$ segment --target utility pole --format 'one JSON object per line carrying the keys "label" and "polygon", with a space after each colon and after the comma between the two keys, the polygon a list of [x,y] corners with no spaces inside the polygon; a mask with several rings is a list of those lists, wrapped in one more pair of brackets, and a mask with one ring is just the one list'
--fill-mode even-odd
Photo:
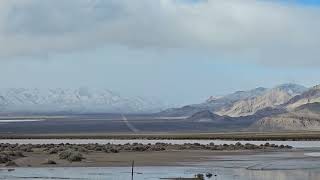
{"label": "utility pole", "polygon": [[132,161],[132,167],[131,176],[131,180],[135,179],[134,178],[134,161]]}

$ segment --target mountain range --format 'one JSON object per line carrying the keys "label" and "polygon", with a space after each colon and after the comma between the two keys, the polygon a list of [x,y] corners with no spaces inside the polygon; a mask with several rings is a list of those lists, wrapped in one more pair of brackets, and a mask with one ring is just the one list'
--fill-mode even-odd
{"label": "mountain range", "polygon": [[266,89],[262,94],[257,95],[241,100],[239,100],[231,104],[230,106],[224,107],[216,112],[217,114],[222,115],[227,115],[233,117],[246,116],[255,114],[257,111],[268,107],[276,107],[285,103],[286,103],[292,98],[304,92],[307,88],[304,87],[299,85],[291,84],[284,84],[270,89]]}
{"label": "mountain range", "polygon": [[283,84],[270,89],[261,87],[246,91],[238,91],[234,93],[219,97],[215,98],[210,97],[209,99],[204,102],[199,104],[195,104],[184,106],[180,108],[172,108],[161,112],[160,114],[166,116],[189,116],[197,112],[201,111],[208,110],[217,114],[221,115],[225,115],[233,117],[252,115],[257,111],[267,107],[273,107],[285,103],[295,96],[298,95],[307,90],[307,88],[303,86],[295,84]]}
{"label": "mountain range", "polygon": [[180,108],[173,108],[160,112],[159,115],[164,116],[178,116],[185,117],[193,121],[204,122],[216,122],[226,123],[227,120],[230,127],[235,125],[242,126],[242,130],[262,131],[285,130],[320,130],[320,85],[309,88],[296,84],[291,83],[279,85],[273,88],[263,88],[261,87],[246,91],[240,91],[220,97],[211,97],[203,103],[184,106]]}
{"label": "mountain range", "polygon": [[268,117],[264,117],[251,126],[252,129],[265,130],[307,130],[320,130],[320,85],[311,88],[304,92],[299,95],[295,96],[285,103],[280,105],[278,108],[281,108],[285,110],[285,112],[276,115],[272,115]]}
{"label": "mountain range", "polygon": [[32,89],[24,88],[10,88],[6,89],[0,89],[0,113],[59,113],[57,112],[71,113],[132,113],[155,112],[160,110],[165,107],[158,102],[154,100],[145,99],[140,97],[125,97],[113,91],[106,89],[91,89],[87,88],[67,89],[60,88],[50,89],[40,89],[36,88]]}
{"label": "mountain range", "polygon": [[168,108],[158,101],[137,97],[126,97],[107,89],[93,89],[85,88],[65,89],[61,88],[47,89],[10,88],[6,89],[0,89],[0,114],[13,114],[18,113],[22,114],[61,113],[69,114],[120,113],[147,114],[147,117],[166,119],[183,119],[187,122],[197,123],[207,123],[217,127],[221,127],[232,130],[234,127],[238,130],[263,131],[292,130],[320,130],[320,85],[309,88],[296,84],[289,83],[276,86],[272,88],[266,88],[260,87],[245,91],[239,91],[219,97],[212,96],[203,102],[198,104],[193,104],[177,108]]}

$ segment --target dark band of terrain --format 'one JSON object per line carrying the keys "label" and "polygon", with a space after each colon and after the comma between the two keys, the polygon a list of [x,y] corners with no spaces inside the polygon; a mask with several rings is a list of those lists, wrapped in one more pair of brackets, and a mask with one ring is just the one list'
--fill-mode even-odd
{"label": "dark band of terrain", "polygon": [[120,115],[101,114],[99,115],[84,115],[62,116],[43,116],[11,118],[17,120],[29,119],[42,120],[31,122],[13,122],[9,123],[1,121],[5,119],[10,121],[10,117],[0,117],[0,138],[17,138],[21,139],[28,138],[77,138],[108,139],[112,138],[119,139],[219,139],[242,140],[320,140],[320,132],[312,131],[262,132],[253,132],[243,131],[243,122],[239,124],[233,122],[232,125],[213,122],[195,122],[191,120],[182,118],[180,119],[159,119],[148,116],[138,116],[136,115],[126,116],[130,124],[140,131],[134,133]]}
{"label": "dark band of terrain", "polygon": [[[140,132],[192,132],[222,132],[228,130],[240,130],[247,126],[243,121],[237,124],[236,122],[229,123],[213,122],[198,122],[183,118],[165,119],[149,116],[126,115],[130,126],[125,122],[121,115],[114,115],[104,114],[100,115],[80,115],[46,116],[22,117],[18,118],[22,120],[25,119],[40,120],[42,121],[9,123],[1,122],[1,119],[10,120],[10,117],[0,117],[0,134],[35,134],[52,133],[50,134],[59,133],[129,133],[133,132],[131,126],[133,126]],[[11,118],[16,120],[17,118]]]}

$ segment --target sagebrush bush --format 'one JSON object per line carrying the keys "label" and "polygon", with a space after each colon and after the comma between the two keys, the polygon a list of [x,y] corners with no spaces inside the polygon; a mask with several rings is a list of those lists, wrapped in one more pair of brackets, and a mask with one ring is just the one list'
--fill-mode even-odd
{"label": "sagebrush bush", "polygon": [[61,159],[65,159],[71,162],[76,161],[82,161],[80,160],[84,159],[82,154],[80,152],[72,150],[73,149],[69,149],[64,151],[63,151],[59,154],[59,158]]}

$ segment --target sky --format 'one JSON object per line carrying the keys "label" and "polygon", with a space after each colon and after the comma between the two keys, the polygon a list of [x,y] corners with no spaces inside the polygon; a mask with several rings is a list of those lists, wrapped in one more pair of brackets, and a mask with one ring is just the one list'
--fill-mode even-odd
{"label": "sky", "polygon": [[125,95],[155,98],[167,103],[180,105],[201,102],[210,96],[219,96],[239,90],[244,90],[259,87],[271,87],[284,83],[297,83],[309,87],[320,83],[320,50],[320,2],[312,0],[156,0],[51,0],[0,0],[0,88],[16,87],[33,88],[76,88],[80,87],[107,88]]}

